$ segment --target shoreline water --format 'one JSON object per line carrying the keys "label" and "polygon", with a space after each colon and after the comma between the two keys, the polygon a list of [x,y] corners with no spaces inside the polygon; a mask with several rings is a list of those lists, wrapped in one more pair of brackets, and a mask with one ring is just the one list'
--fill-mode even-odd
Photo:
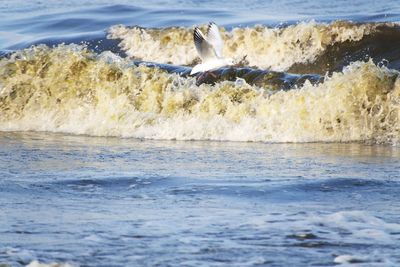
{"label": "shoreline water", "polygon": [[301,263],[334,266],[339,261],[347,263],[357,259],[368,265],[396,266],[397,256],[399,207],[396,203],[398,183],[397,167],[400,162],[400,151],[398,147],[358,144],[267,144],[257,143],[164,141],[93,137],[43,133],[0,133],[0,170],[3,178],[0,182],[2,212],[7,215],[0,224],[1,238],[0,261],[15,266],[24,266],[35,260],[46,263],[55,262],[86,266],[112,265],[119,266],[134,265],[149,266],[153,265],[184,264],[190,266],[226,264],[236,266],[264,264],[278,266]]}

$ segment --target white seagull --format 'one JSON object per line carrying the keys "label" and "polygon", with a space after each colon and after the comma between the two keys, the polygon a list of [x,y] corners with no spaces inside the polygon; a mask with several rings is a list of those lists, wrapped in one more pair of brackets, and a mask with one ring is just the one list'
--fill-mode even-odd
{"label": "white seagull", "polygon": [[196,49],[203,63],[197,65],[192,68],[190,75],[192,75],[201,72],[208,72],[225,66],[229,66],[234,64],[232,59],[228,58],[223,58],[222,51],[223,45],[223,41],[220,34],[217,25],[213,22],[209,22],[206,37],[197,26],[195,27],[193,36]]}

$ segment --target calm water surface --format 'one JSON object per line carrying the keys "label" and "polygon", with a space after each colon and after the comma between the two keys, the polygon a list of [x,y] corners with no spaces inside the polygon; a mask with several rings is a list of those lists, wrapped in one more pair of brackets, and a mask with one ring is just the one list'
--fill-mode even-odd
{"label": "calm water surface", "polygon": [[366,266],[394,266],[400,262],[398,251],[400,227],[399,182],[400,149],[395,147],[357,144],[272,144],[209,142],[146,141],[127,139],[24,133],[3,133],[0,137],[0,202],[2,219],[0,223],[0,261],[16,266],[22,266],[35,259],[47,262],[67,262],[89,266],[222,266],[289,266],[297,265],[332,266],[342,255],[352,255],[354,261],[364,262]]}
{"label": "calm water surface", "polygon": [[57,44],[62,42],[71,43],[77,43],[83,41],[92,42],[104,37],[104,33],[110,26],[118,24],[135,25],[146,27],[192,26],[196,24],[203,24],[209,21],[214,21],[220,25],[227,27],[261,24],[276,26],[311,20],[326,22],[337,20],[348,20],[358,22],[373,22],[400,21],[400,5],[397,0],[377,1],[364,1],[360,0],[348,1],[343,0],[335,1],[299,1],[295,0],[271,1],[264,1],[254,0],[242,2],[237,0],[221,1],[186,1],[176,0],[156,1],[101,0],[91,1],[84,0],[60,1],[56,0],[44,1],[1,0],[0,5],[0,50],[20,49],[36,43]]}

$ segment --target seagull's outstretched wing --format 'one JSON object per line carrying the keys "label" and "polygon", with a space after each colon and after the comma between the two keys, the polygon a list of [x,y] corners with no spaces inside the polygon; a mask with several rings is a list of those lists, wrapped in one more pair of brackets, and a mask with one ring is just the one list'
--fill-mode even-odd
{"label": "seagull's outstretched wing", "polygon": [[194,30],[194,32],[193,36],[196,49],[202,61],[206,61],[215,57],[216,54],[213,47],[206,39],[200,29],[196,27]]}
{"label": "seagull's outstretched wing", "polygon": [[213,46],[215,53],[217,57],[222,58],[223,39],[222,38],[220,34],[219,30],[217,26],[214,22],[210,22],[208,25],[207,34],[207,41]]}

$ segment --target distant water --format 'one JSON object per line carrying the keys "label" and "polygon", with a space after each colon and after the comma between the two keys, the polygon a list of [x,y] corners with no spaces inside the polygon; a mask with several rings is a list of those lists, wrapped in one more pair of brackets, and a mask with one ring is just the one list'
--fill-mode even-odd
{"label": "distant water", "polygon": [[[400,173],[400,4],[396,1],[147,1],[23,1],[1,0],[0,5],[0,178],[0,265],[20,266],[56,263],[75,266],[331,266],[342,264],[361,266],[399,266],[400,226]],[[187,74],[198,60],[192,41],[193,25],[204,27],[210,21],[216,21],[225,41],[224,53],[240,62],[238,67],[216,70],[217,78],[201,84]]]}
{"label": "distant water", "polygon": [[242,1],[233,0],[223,1],[182,1],[176,0],[158,1],[98,0],[94,1],[82,0],[60,1],[56,0],[40,1],[2,0],[0,4],[0,49],[15,48],[21,48],[36,43],[46,43],[53,44],[61,42],[78,42],[84,40],[91,40],[102,36],[106,29],[116,24],[135,25],[146,27],[194,26],[192,25],[205,23],[211,20],[224,27],[251,26],[258,24],[265,24],[273,27],[282,24],[291,24],[301,21],[315,20],[321,22],[330,22],[336,20],[344,20],[356,22],[395,22],[400,21],[400,6],[397,0],[377,1],[368,1],[358,0],[349,2],[344,0],[334,1],[300,1],[294,0],[272,1],[262,1],[258,0]]}

